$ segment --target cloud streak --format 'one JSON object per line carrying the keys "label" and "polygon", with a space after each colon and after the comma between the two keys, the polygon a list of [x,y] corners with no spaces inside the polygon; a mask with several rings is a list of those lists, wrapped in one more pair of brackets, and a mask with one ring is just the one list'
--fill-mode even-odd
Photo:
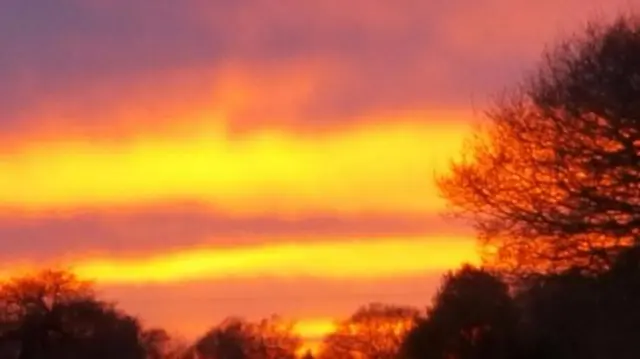
{"label": "cloud streak", "polygon": [[389,124],[371,125],[353,130],[319,136],[297,136],[281,132],[263,132],[229,140],[223,131],[206,126],[196,133],[182,138],[152,138],[129,143],[105,143],[69,140],[57,143],[41,142],[16,150],[0,162],[0,206],[11,211],[37,212],[54,210],[58,211],[116,206],[124,207],[171,201],[197,202],[232,215],[257,215],[266,214],[292,216],[313,212],[348,214],[385,212],[411,214],[430,213],[442,207],[430,182],[435,170],[441,169],[450,154],[460,147],[463,131],[456,125],[437,128],[398,122]]}
{"label": "cloud streak", "polygon": [[466,239],[442,238],[433,238],[428,241],[409,238],[395,238],[371,240],[357,240],[350,238],[329,242],[287,243],[248,247],[220,249],[212,248],[202,248],[155,255],[146,258],[124,259],[85,259],[71,266],[78,275],[104,283],[134,283],[171,282],[200,279],[275,277],[289,278],[304,277],[336,279],[369,279],[416,275],[431,271],[454,267],[466,261],[477,262],[474,243]]}
{"label": "cloud streak", "polygon": [[255,217],[231,217],[222,213],[213,213],[200,207],[167,205],[142,208],[132,212],[110,209],[67,215],[33,216],[18,218],[9,214],[0,217],[0,261],[10,264],[18,258],[44,262],[54,259],[75,258],[89,254],[98,254],[109,257],[151,255],[158,251],[163,252],[188,249],[194,247],[209,246],[224,248],[296,241],[303,244],[316,240],[339,238],[381,238],[412,236],[436,237],[448,236],[459,237],[471,235],[470,229],[435,216],[411,216],[390,213],[377,215],[347,216],[335,216],[321,213],[309,214],[299,218],[282,218],[270,215]]}

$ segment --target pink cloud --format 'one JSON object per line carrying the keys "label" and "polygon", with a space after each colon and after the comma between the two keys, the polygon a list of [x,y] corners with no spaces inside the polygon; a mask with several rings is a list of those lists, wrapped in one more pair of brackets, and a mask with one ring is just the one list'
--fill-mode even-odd
{"label": "pink cloud", "polygon": [[[57,122],[64,118],[67,126],[102,128],[96,122],[113,121],[112,108],[127,104],[123,111],[146,111],[157,118],[180,117],[185,113],[173,110],[167,100],[175,97],[193,100],[192,107],[205,106],[202,101],[216,101],[215,93],[217,79],[230,64],[249,77],[268,78],[254,83],[254,91],[245,108],[234,117],[233,122],[278,123],[281,117],[292,117],[298,123],[322,123],[360,118],[363,113],[413,109],[419,107],[470,107],[516,80],[535,63],[545,44],[583,24],[585,19],[635,8],[639,2],[626,0],[553,1],[459,0],[444,3],[410,0],[388,3],[321,1],[285,1],[207,2],[188,0],[175,7],[134,1],[102,1],[92,2],[67,0],[53,7],[44,3],[10,0],[0,17],[0,37],[9,56],[0,59],[0,75],[6,79],[0,86],[1,117],[0,130],[22,123],[37,123],[58,110]],[[297,87],[281,87],[301,69],[317,73],[309,84],[312,92],[300,98]],[[277,111],[263,109],[277,93]]]}

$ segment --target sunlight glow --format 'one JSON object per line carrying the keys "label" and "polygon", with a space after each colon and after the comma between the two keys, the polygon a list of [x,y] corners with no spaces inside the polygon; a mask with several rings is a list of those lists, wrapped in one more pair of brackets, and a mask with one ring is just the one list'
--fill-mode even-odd
{"label": "sunlight glow", "polygon": [[326,318],[318,318],[314,319],[307,319],[297,322],[294,328],[294,331],[304,338],[307,339],[320,339],[326,335],[334,331],[337,327],[336,323],[336,319]]}
{"label": "sunlight glow", "polygon": [[317,318],[313,319],[309,318],[298,322],[294,328],[294,331],[304,339],[304,344],[297,353],[298,357],[303,357],[308,352],[315,354],[319,351],[322,343],[322,338],[336,330],[336,320],[327,318]]}

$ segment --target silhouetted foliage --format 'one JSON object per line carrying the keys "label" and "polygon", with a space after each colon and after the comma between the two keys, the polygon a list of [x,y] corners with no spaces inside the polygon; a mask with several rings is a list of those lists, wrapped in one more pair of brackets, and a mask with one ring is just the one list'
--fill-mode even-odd
{"label": "silhouetted foliage", "polygon": [[513,96],[501,102],[487,114],[490,123],[478,130],[466,149],[462,159],[452,164],[451,173],[439,179],[440,190],[453,206],[453,213],[469,218],[477,229],[488,263],[524,271],[563,270],[573,266],[598,270],[606,268],[621,250],[640,243],[640,21],[631,17],[621,17],[613,24],[591,24],[583,35],[571,38],[548,53],[539,71]]}
{"label": "silhouetted foliage", "polygon": [[409,307],[379,304],[375,303],[362,307],[346,320],[338,324],[337,329],[325,338],[318,356],[319,359],[388,359],[395,358],[406,335],[414,326],[419,316],[419,310]]}
{"label": "silhouetted foliage", "polygon": [[218,326],[212,329],[194,344],[194,351],[201,359],[293,359],[302,346],[302,339],[293,332],[293,324],[276,317],[272,317],[256,323],[249,322],[235,318],[227,319]]}
{"label": "silhouetted foliage", "polygon": [[145,330],[141,333],[140,340],[146,354],[146,359],[183,359],[188,350],[189,345],[183,341],[172,337],[164,329],[158,328],[154,328]]}
{"label": "silhouetted foliage", "polygon": [[147,354],[147,359],[160,359],[164,358],[168,356],[167,352],[170,350],[168,347],[171,340],[170,336],[165,330],[161,329],[149,329],[141,333],[141,342],[144,349]]}
{"label": "silhouetted foliage", "polygon": [[520,335],[523,347],[529,358],[543,357],[548,358],[640,358],[640,347],[637,342],[640,331],[640,270],[637,249],[633,248],[623,252],[610,270],[594,275],[586,274],[576,268],[561,273],[536,277],[527,279],[518,296],[523,315]]}
{"label": "silhouetted foliage", "polygon": [[45,271],[36,276],[17,278],[4,283],[0,288],[0,352],[3,358],[31,359],[54,358],[68,359],[83,358],[109,359],[114,358],[130,359],[144,358],[145,352],[139,341],[140,326],[136,319],[119,312],[112,305],[96,300],[89,284],[78,280],[70,273],[58,271]]}
{"label": "silhouetted foliage", "polygon": [[402,354],[404,358],[416,359],[447,358],[466,359],[489,358],[498,359],[511,357],[516,350],[514,337],[518,319],[516,307],[509,293],[507,285],[497,277],[484,270],[465,265],[459,271],[445,275],[443,283],[431,306],[427,311],[427,315],[409,335],[403,346]]}

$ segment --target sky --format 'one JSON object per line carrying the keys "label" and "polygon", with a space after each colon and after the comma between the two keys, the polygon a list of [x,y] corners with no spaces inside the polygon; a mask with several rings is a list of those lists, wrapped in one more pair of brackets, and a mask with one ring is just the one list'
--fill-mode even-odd
{"label": "sky", "polygon": [[308,0],[156,0],[0,0],[0,273],[3,277],[46,266],[70,268],[83,278],[94,280],[101,293],[150,325],[158,325],[192,339],[231,314],[256,319],[275,313],[300,321],[299,332],[312,339],[327,331],[333,319],[345,317],[367,302],[387,302],[425,307],[436,289],[442,273],[465,262],[478,262],[472,229],[440,216],[447,206],[434,185],[434,176],[446,173],[448,161],[459,155],[464,140],[493,98],[534,69],[543,50],[584,25],[587,19],[604,18],[638,8],[640,0],[450,0],[446,1]]}

